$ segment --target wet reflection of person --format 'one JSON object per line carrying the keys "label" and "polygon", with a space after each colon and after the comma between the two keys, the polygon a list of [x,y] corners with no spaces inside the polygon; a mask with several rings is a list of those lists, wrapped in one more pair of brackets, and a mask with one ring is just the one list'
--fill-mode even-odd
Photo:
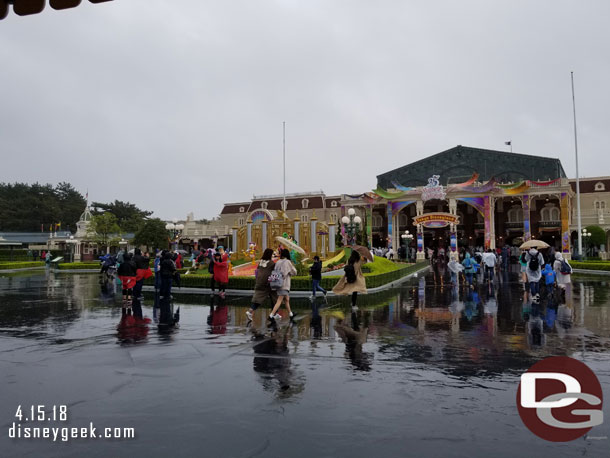
{"label": "wet reflection of person", "polygon": [[352,364],[356,369],[364,371],[371,371],[370,355],[364,352],[362,346],[367,341],[368,329],[367,323],[361,328],[360,321],[357,312],[353,311],[351,314],[351,327],[345,325],[343,320],[338,321],[334,328],[346,346],[346,352]]}
{"label": "wet reflection of person", "polygon": [[321,316],[319,312],[319,306],[316,302],[312,302],[312,315],[310,323],[310,327],[312,328],[313,332],[313,339],[320,339],[322,336],[322,320]]}
{"label": "wet reflection of person", "polygon": [[146,339],[148,335],[149,329],[145,324],[137,322],[136,318],[132,315],[131,310],[123,308],[121,319],[117,327],[117,336],[120,343],[124,344],[135,343]]}
{"label": "wet reflection of person", "polygon": [[264,390],[274,392],[277,397],[285,399],[290,397],[303,391],[304,387],[304,382],[298,380],[298,376],[291,367],[291,360],[288,348],[288,336],[289,326],[283,328],[278,331],[277,323],[273,323],[272,331],[269,337],[254,345],[253,349],[255,354],[253,365],[254,371],[260,374]]}
{"label": "wet reflection of person", "polygon": [[210,327],[208,332],[211,334],[226,334],[226,327],[228,320],[228,308],[225,304],[225,300],[221,297],[218,298],[219,304],[216,306],[214,305],[216,297],[212,296],[211,299],[210,312],[207,319],[207,323]]}

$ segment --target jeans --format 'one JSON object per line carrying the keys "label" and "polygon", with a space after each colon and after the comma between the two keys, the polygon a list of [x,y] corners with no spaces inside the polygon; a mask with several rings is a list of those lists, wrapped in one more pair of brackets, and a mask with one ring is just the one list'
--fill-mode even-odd
{"label": "jeans", "polygon": [[456,272],[452,272],[450,273],[451,279],[451,283],[453,284],[457,284],[457,274]]}
{"label": "jeans", "polygon": [[320,286],[320,282],[321,280],[312,279],[312,294],[315,298],[317,290],[318,291],[320,291],[324,294],[326,294],[326,290]]}
{"label": "jeans", "polygon": [[161,277],[161,281],[160,296],[164,298],[168,298],[168,300],[170,295],[171,297],[172,278],[170,277]]}
{"label": "jeans", "polygon": [[485,267],[485,273],[491,282],[493,282],[494,276],[494,267],[486,266]]}
{"label": "jeans", "polygon": [[471,285],[472,285],[473,281],[473,273],[467,273],[465,274],[468,284]]}
{"label": "jeans", "polygon": [[533,282],[530,282],[530,291],[531,295],[534,295],[539,294],[540,290],[540,286],[539,282],[535,281],[531,281]]}

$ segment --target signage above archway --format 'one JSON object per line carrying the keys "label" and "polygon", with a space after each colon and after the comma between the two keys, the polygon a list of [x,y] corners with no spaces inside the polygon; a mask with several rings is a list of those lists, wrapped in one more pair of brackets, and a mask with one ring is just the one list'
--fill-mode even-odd
{"label": "signage above archway", "polygon": [[459,225],[459,216],[449,213],[437,212],[435,213],[429,213],[417,216],[413,218],[414,225],[422,225],[428,228],[440,228],[448,226],[450,224]]}

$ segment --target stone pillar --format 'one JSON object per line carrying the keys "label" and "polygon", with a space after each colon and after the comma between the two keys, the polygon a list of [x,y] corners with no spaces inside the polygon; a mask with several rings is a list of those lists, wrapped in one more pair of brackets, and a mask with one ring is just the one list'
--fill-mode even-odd
{"label": "stone pillar", "polygon": [[249,220],[247,222],[247,245],[246,247],[247,249],[252,241],[252,222],[253,221]]}
{"label": "stone pillar", "polygon": [[522,198],[523,220],[523,238],[524,242],[531,239],[530,213],[530,195],[523,195]]}
{"label": "stone pillar", "polygon": [[561,245],[562,256],[567,259],[571,259],[570,242],[569,217],[569,199],[568,194],[564,192],[565,193],[561,193],[560,205],[561,217],[561,239],[562,247]]}
{"label": "stone pillar", "polygon": [[310,221],[310,240],[311,238],[310,248],[311,254],[317,253],[317,218],[315,215],[315,210],[314,213]]}
{"label": "stone pillar", "polygon": [[391,247],[392,243],[393,245],[393,223],[392,206],[390,202],[388,202],[387,205],[387,217],[388,221],[387,234],[387,238]]}
{"label": "stone pillar", "polygon": [[267,247],[267,240],[268,222],[266,217],[265,217],[262,222],[261,246],[261,250],[264,251]]}
{"label": "stone pillar", "polygon": [[335,237],[336,239],[336,227],[335,223],[331,222],[328,224],[329,232],[329,236],[328,234],[329,240],[329,252],[333,254],[336,250]]}
{"label": "stone pillar", "polygon": [[231,251],[234,253],[237,253],[237,246],[238,240],[237,233],[238,229],[237,227],[233,227],[232,230],[232,247]]}

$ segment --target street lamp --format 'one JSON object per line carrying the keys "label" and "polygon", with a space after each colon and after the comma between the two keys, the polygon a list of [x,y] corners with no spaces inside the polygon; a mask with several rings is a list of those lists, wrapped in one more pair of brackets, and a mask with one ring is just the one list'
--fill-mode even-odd
{"label": "street lamp", "polygon": [[74,238],[74,237],[72,234],[67,241],[66,239],[66,244],[67,242],[70,246],[70,262],[74,263],[74,251],[75,245],[77,242]]}
{"label": "street lamp", "polygon": [[585,254],[588,250],[588,241],[592,235],[591,231],[590,233],[586,228],[583,228],[581,233],[582,237],[582,239],[584,239],[585,250]]}
{"label": "street lamp", "polygon": [[347,242],[351,245],[355,245],[356,240],[356,236],[361,227],[362,221],[360,217],[356,216],[356,212],[352,207],[348,211],[348,215],[342,217],[341,221],[347,235]]}
{"label": "street lamp", "polygon": [[411,241],[414,237],[408,230],[404,230],[406,231],[401,235],[401,239],[403,240],[405,247],[406,258],[409,259],[409,246]]}

